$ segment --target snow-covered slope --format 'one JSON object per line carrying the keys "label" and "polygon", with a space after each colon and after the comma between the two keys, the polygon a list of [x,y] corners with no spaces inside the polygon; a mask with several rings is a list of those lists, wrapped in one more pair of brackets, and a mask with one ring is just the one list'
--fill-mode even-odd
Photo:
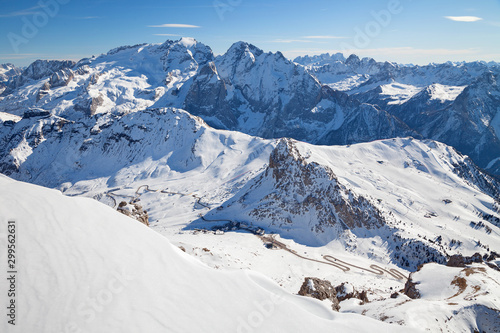
{"label": "snow-covered slope", "polygon": [[[87,119],[87,121],[73,122],[57,116],[41,116],[25,117],[4,131],[0,137],[3,158],[0,163],[1,172],[17,179],[52,187],[66,188],[76,183],[88,181],[101,185],[102,190],[152,178],[165,179],[177,178],[179,174],[189,173],[222,180],[238,172],[255,171],[250,168],[259,169],[264,162],[260,155],[272,149],[271,142],[236,132],[215,130],[206,125],[200,118],[192,116],[183,110],[168,108],[150,110],[118,116],[104,115],[96,119]],[[229,165],[238,164],[243,168],[237,170],[230,167],[222,170],[218,167],[220,163]],[[245,156],[238,157],[244,150]]]}
{"label": "snow-covered slope", "polygon": [[78,63],[51,61],[38,61],[29,66],[4,93],[5,97],[0,103],[0,110],[19,115],[30,108],[42,108],[54,114],[70,118],[74,120],[99,113],[111,112],[117,114],[140,110],[158,103],[164,106],[182,106],[182,99],[177,94],[178,88],[184,85],[191,77],[197,73],[198,67],[213,59],[213,55],[210,48],[189,38],[184,38],[178,41],[167,41],[162,44],[143,44],[116,48],[96,58],[82,59]]}
{"label": "snow-covered slope", "polygon": [[7,82],[9,78],[16,75],[21,73],[21,69],[10,63],[5,63],[7,64],[0,64],[0,81],[3,82]]}
{"label": "snow-covered slope", "polygon": [[[447,256],[458,252],[470,255],[475,252],[488,253],[500,248],[499,227],[493,218],[489,223],[487,215],[498,216],[495,199],[499,196],[498,183],[490,177],[481,173],[468,158],[459,154],[451,147],[432,141],[420,141],[409,138],[387,140],[347,147],[314,146],[289,140],[282,140],[271,154],[268,167],[259,175],[220,207],[207,214],[208,219],[244,221],[277,233],[298,243],[316,246],[339,240],[346,241],[355,253],[358,239],[383,239],[386,254],[399,265],[413,269],[425,262],[432,261],[444,263]],[[477,228],[477,221],[481,222],[481,227]]]}
{"label": "snow-covered slope", "polygon": [[[15,302],[17,309],[16,326],[11,326],[2,319],[2,332],[189,332],[245,332],[250,330],[282,332],[313,330],[317,332],[328,332],[333,327],[345,332],[402,331],[397,325],[388,325],[356,314],[337,314],[318,301],[289,294],[264,276],[251,272],[227,272],[213,270],[171,245],[167,239],[136,222],[91,199],[66,197],[55,191],[11,180],[0,175],[0,219],[2,226],[0,245],[5,249],[7,244],[6,227],[8,219],[16,221],[16,259],[17,277]],[[0,290],[5,296],[10,285],[5,277],[0,283]],[[6,251],[1,251],[2,266],[6,261]]]}
{"label": "snow-covered slope", "polygon": [[[472,160],[443,143],[406,137],[431,137],[455,146],[494,173],[500,169],[497,67],[479,63],[403,66],[350,56],[305,57],[301,60],[310,62],[306,68],[285,59],[281,53],[267,53],[245,42],[236,43],[222,56],[214,57],[210,48],[187,37],[177,41],[117,48],[99,57],[73,62],[39,60],[9,81],[9,87],[0,98],[0,172],[20,180],[59,189],[68,196],[87,196],[116,209],[121,200],[140,206],[152,229],[169,237],[174,244],[216,269],[250,269],[262,273],[295,294],[306,276],[326,278],[336,284],[347,282],[367,293],[369,302],[386,299],[380,308],[347,300],[340,303],[341,312],[351,311],[386,320],[385,310],[396,311],[410,300],[386,300],[405,283],[400,279],[426,261],[445,263],[450,255],[500,252],[499,183],[476,167]],[[123,252],[135,260],[141,255],[149,259],[130,262],[145,272],[137,276],[146,295],[175,293],[172,286],[160,286],[161,275],[171,277],[167,262],[198,277],[208,270],[205,286],[218,292],[215,281],[227,286],[220,299],[242,288],[249,289],[238,298],[259,302],[278,289],[260,276],[235,273],[237,283],[227,273],[214,273],[166,245],[138,223],[117,232],[99,219],[115,221],[116,213],[87,200],[74,200],[2,178],[1,208],[15,206],[15,212],[34,226],[27,234],[34,239],[40,215],[52,217],[39,226],[53,231],[57,251],[38,241],[31,243],[55,258],[71,241],[78,246],[68,254],[76,257],[85,251],[76,230],[85,232],[87,245],[92,230],[77,228],[73,223],[101,231],[81,266],[63,256],[66,267],[52,284],[62,283],[61,295],[76,284],[68,277],[83,272],[91,289],[83,289],[55,310],[33,312],[32,316],[47,316],[47,331],[70,329],[51,327],[57,309],[70,316],[81,297],[97,295],[106,276],[91,280],[89,263],[109,251],[112,265],[103,258],[97,268],[122,269]],[[436,315],[438,322],[430,329],[463,330],[486,327],[472,322],[495,316],[489,297],[451,309],[447,304]],[[328,315],[318,315],[318,330],[339,320],[341,331],[343,317],[331,318],[329,303],[314,310],[292,298],[282,310],[306,321],[327,308]],[[418,319],[405,314],[422,302],[416,301],[388,321],[418,328]],[[129,316],[137,325],[148,315],[150,325],[164,325],[164,312],[141,312],[134,309],[139,317]],[[208,311],[197,317],[216,328],[219,317]],[[317,146],[289,139],[262,139],[288,136],[318,144],[353,144],[345,146]],[[439,268],[434,275],[415,274],[423,286],[436,274],[448,274]],[[186,286],[185,281],[199,282],[180,273],[171,278],[179,285]],[[32,213],[27,203],[18,204],[24,191],[34,203]],[[457,321],[439,320],[452,311],[460,311]],[[140,300],[138,308],[146,303],[140,295],[127,293],[124,298]],[[134,252],[137,240],[127,233],[138,234],[139,247],[151,252]],[[231,314],[249,309],[245,303],[227,311]],[[81,205],[88,215],[71,220]],[[101,310],[117,322],[116,309]],[[275,319],[258,328],[275,330]],[[185,319],[182,306],[171,313]],[[154,300],[155,309],[172,303]],[[264,289],[246,287],[252,279]],[[54,270],[51,257],[40,259]],[[181,330],[176,320],[166,329]],[[60,206],[64,223],[52,206]],[[70,236],[67,244],[61,237],[66,231]],[[48,231],[41,231],[41,239],[48,238]],[[113,238],[109,249],[105,237]],[[34,283],[43,294],[48,290]],[[238,132],[212,128],[208,124]],[[443,306],[447,296],[438,300]]]}
{"label": "snow-covered slope", "polygon": [[437,327],[446,332],[497,332],[500,325],[500,310],[498,306],[500,291],[500,273],[484,264],[473,264],[467,267],[451,267],[435,264],[426,264],[417,272],[411,275],[411,282],[415,285],[412,296],[417,298],[412,300],[404,295],[398,295],[394,298],[369,303],[361,307],[355,302],[344,302],[344,310],[357,313],[361,311],[368,316],[382,319],[386,322],[396,323],[403,321],[412,321],[422,329],[428,331],[438,331]]}
{"label": "snow-covered slope", "polygon": [[[0,111],[22,116],[26,111],[39,109],[75,121],[106,113],[121,114],[159,107],[178,107],[200,116],[211,125],[218,128],[235,130],[267,138],[276,138],[286,136],[315,143],[320,138],[331,138],[330,144],[342,144],[398,136],[419,135],[385,111],[364,105],[342,93],[336,92],[321,83],[302,67],[288,60],[280,53],[266,53],[254,46],[243,42],[236,43],[223,55],[215,59],[209,47],[188,38],[177,41],[168,41],[162,44],[144,44],[117,48],[96,58],[83,59],[77,63],[58,61],[37,61],[12,81],[0,102]],[[346,138],[355,127],[364,134]],[[337,135],[327,135],[332,131],[341,132]]]}
{"label": "snow-covered slope", "polygon": [[[495,174],[500,170],[497,158],[500,156],[500,143],[496,128],[499,105],[497,79],[500,72],[500,64],[480,62],[431,64],[425,66],[401,65],[384,62],[377,62],[370,58],[360,59],[353,54],[345,60],[337,56],[323,55],[311,58],[306,57],[295,59],[324,84],[344,91],[364,103],[373,104],[395,116],[425,138],[441,141],[456,148],[461,152],[468,155],[481,167]],[[333,138],[328,142],[336,142]],[[462,129],[457,133],[456,128]]]}
{"label": "snow-covered slope", "polygon": [[[252,137],[241,133],[212,129],[200,119],[178,109],[151,109],[119,116],[103,115],[78,122],[51,115],[26,115],[18,122],[11,121],[0,137],[2,158],[0,162],[1,171],[17,179],[61,189],[67,194],[93,197],[113,206],[125,198],[141,196],[143,208],[147,210],[152,221],[185,226],[195,219],[201,207],[192,198],[203,199],[203,206],[213,208],[223,205],[206,216],[210,219],[235,219],[255,224],[307,245],[324,245],[336,240],[357,244],[355,238],[379,237],[387,242],[381,257],[398,265],[415,269],[419,264],[430,260],[444,262],[447,255],[462,252],[466,254],[477,251],[487,252],[499,247],[497,227],[486,221],[485,227],[477,229],[470,226],[488,215],[497,216],[494,200],[498,197],[498,184],[476,168],[470,159],[443,144],[407,139],[397,139],[340,147],[320,147],[283,139],[276,149],[276,142]],[[179,204],[173,204],[165,193],[182,195]],[[423,247],[429,250],[423,256],[418,249]],[[436,241],[444,229],[447,233]],[[480,239],[483,247],[476,246]]]}

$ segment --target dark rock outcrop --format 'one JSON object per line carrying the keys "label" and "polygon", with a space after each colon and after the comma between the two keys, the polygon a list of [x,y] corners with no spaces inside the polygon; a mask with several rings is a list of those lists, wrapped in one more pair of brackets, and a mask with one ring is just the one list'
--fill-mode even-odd
{"label": "dark rock outcrop", "polygon": [[360,300],[364,303],[368,302],[367,292],[365,290],[360,292],[359,292],[351,285],[347,282],[345,282],[336,287],[335,286],[336,293],[337,292],[336,296],[339,302],[341,302],[345,300],[355,298]]}
{"label": "dark rock outcrop", "polygon": [[339,302],[336,295],[337,293],[336,289],[333,287],[329,281],[311,277],[306,277],[298,293],[298,294],[302,296],[306,296],[314,298],[321,300],[329,299],[332,303],[332,309],[337,312],[340,309]]}
{"label": "dark rock outcrop", "polygon": [[[316,217],[316,224],[308,226],[315,232],[320,234],[330,227],[337,226],[341,229],[365,228],[370,229],[380,227],[385,224],[385,220],[380,211],[365,198],[354,193],[339,182],[336,175],[329,167],[313,162],[308,163],[298,150],[293,140],[289,139],[282,139],[270,156],[269,165],[262,177],[257,183],[267,186],[271,182],[275,190],[269,193],[261,199],[258,205],[251,213],[254,218],[263,219],[268,216],[272,216],[273,223],[278,224],[287,223],[287,217],[291,215],[299,217],[311,214]],[[245,204],[245,197],[241,197],[241,202]],[[298,196],[304,200],[297,200]]]}
{"label": "dark rock outcrop", "polygon": [[420,294],[416,286],[417,286],[417,283],[414,282],[413,283],[411,273],[408,279],[405,284],[403,291],[404,294],[412,299],[416,299],[420,298]]}
{"label": "dark rock outcrop", "polygon": [[475,253],[474,255],[470,256],[465,256],[465,257],[460,254],[456,254],[451,256],[446,265],[446,266],[455,267],[464,267],[472,263],[479,263],[483,262],[483,258],[482,257],[479,253]]}
{"label": "dark rock outcrop", "polygon": [[122,201],[118,206],[117,211],[125,215],[133,218],[137,220],[147,226],[149,226],[149,217],[147,211],[143,210],[142,206],[140,204],[136,203],[128,203],[124,201]]}

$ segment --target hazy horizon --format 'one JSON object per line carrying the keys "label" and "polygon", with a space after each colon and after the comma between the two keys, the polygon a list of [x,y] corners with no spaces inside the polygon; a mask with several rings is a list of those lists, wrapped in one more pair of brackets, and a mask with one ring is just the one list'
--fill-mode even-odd
{"label": "hazy horizon", "polygon": [[484,61],[500,61],[500,44],[493,42],[500,40],[500,0],[486,0],[479,2],[464,0],[419,1],[403,0],[371,1],[363,0],[352,3],[337,1],[314,0],[307,3],[277,0],[272,2],[235,0],[190,0],[182,2],[145,0],[140,2],[108,0],[91,0],[84,2],[65,0],[44,0],[38,1],[22,0],[14,2],[3,2],[0,17],[0,63],[12,63],[18,66],[26,66],[38,59],[64,59],[75,60],[105,53],[118,46],[142,43],[161,43],[168,39],[176,40],[184,36],[193,37],[198,41],[211,47],[215,54],[223,54],[234,42],[243,41],[250,43],[268,52],[280,51],[290,59],[300,56],[342,52],[346,56],[353,53],[361,57],[370,57],[380,61],[424,65],[430,63]]}

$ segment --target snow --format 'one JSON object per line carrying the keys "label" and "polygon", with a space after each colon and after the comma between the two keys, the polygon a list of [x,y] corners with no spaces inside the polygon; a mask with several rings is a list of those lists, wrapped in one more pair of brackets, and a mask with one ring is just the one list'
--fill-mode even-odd
{"label": "snow", "polygon": [[428,88],[431,94],[431,100],[439,100],[443,102],[446,101],[451,101],[455,100],[458,95],[464,90],[466,86],[449,86],[438,84],[434,84],[428,87]]}
{"label": "snow", "polygon": [[4,122],[7,121],[12,121],[16,122],[20,120],[22,118],[19,116],[4,112],[0,112],[0,121]]}
{"label": "snow", "polygon": [[[263,275],[248,271],[229,272],[213,270],[171,245],[167,239],[137,222],[91,199],[64,197],[57,191],[11,180],[2,175],[0,179],[2,190],[0,194],[0,220],[2,224],[1,247],[6,247],[6,221],[13,218],[17,223],[17,286],[16,303],[18,307],[16,327],[8,326],[6,319],[1,322],[3,332],[154,332],[224,332],[269,331],[278,332],[305,331],[328,332],[333,327],[345,332],[404,331],[401,327],[388,325],[360,315],[335,313],[321,302],[288,293]],[[0,283],[0,290],[5,296],[8,282],[3,278]],[[6,262],[6,251],[1,251],[1,263]]]}
{"label": "snow", "polygon": [[[305,157],[307,162],[330,168],[338,178],[340,183],[357,195],[369,198],[384,212],[390,212],[394,216],[386,218],[388,225],[402,231],[400,235],[405,238],[420,240],[424,237],[432,241],[442,234],[442,253],[459,251],[467,256],[483,249],[477,247],[477,239],[487,248],[500,248],[500,234],[493,224],[485,222],[492,230],[489,234],[483,229],[471,228],[470,222],[478,220],[477,211],[496,215],[492,208],[494,204],[494,199],[468,183],[453,172],[455,164],[465,159],[452,149],[442,144],[431,141],[420,141],[406,138],[385,140],[348,146],[316,146],[295,142],[301,156]],[[279,217],[285,219],[290,213],[268,199],[268,193],[276,193],[284,203],[300,205],[301,200],[294,191],[299,191],[299,187],[290,189],[290,193],[281,193],[274,186],[272,176],[248,183],[236,196],[224,203],[222,210],[212,210],[209,217],[220,219],[233,219],[241,221],[250,221],[259,226],[302,244],[318,246],[334,241],[338,234],[336,227],[328,228],[322,232],[312,232],[317,218],[304,213],[296,213],[289,216],[293,224],[275,225],[274,221]],[[385,240],[395,232],[383,228],[377,231],[370,231],[369,237],[364,230],[357,232],[357,243],[362,233],[367,241],[376,236]],[[260,205],[273,210],[271,216],[258,221],[255,217],[254,209],[262,209]],[[370,251],[363,252],[358,246],[358,255],[376,255]],[[458,248],[451,245],[453,240],[460,240],[461,244]],[[296,174],[294,169],[289,169],[288,174]],[[410,265],[416,268],[417,264],[410,261]],[[327,187],[318,183],[318,188]]]}
{"label": "snow", "polygon": [[388,96],[392,100],[387,104],[391,105],[396,104],[403,104],[416,94],[422,90],[422,88],[416,87],[411,85],[396,83],[389,83],[391,84],[381,85],[382,90],[381,95]]}
{"label": "snow", "polygon": [[[466,268],[449,267],[432,263],[424,265],[420,271],[412,274],[412,278],[420,295],[419,299],[412,299],[400,294],[397,298],[380,301],[376,301],[366,305],[363,310],[367,316],[382,318],[387,322],[404,322],[427,331],[435,331],[438,326],[441,330],[451,332],[470,332],[474,331],[487,332],[496,332],[500,324],[500,319],[498,306],[500,291],[498,281],[500,273],[483,264],[474,264]],[[343,301],[344,310],[359,313],[360,308]]]}
{"label": "snow", "polygon": [[[317,325],[317,332],[331,326],[343,330],[387,329],[360,315],[333,314],[327,305],[294,297],[305,277],[312,276],[368,292],[371,304],[348,300],[341,303],[341,312],[365,313],[372,318],[393,323],[392,328],[427,328],[431,330],[471,331],[472,320],[494,319],[498,299],[485,297],[476,303],[447,304],[457,289],[450,282],[461,270],[431,264],[413,276],[419,281],[423,300],[388,299],[394,291],[402,289],[405,281],[386,274],[379,276],[362,269],[376,265],[408,276],[423,256],[417,249],[406,265],[393,256],[398,243],[392,237],[420,242],[444,255],[457,253],[470,254],[500,249],[499,228],[489,221],[477,228],[481,213],[498,216],[493,196],[481,191],[477,184],[457,176],[455,166],[466,159],[444,144],[407,138],[384,140],[348,146],[315,146],[297,142],[299,156],[319,170],[331,170],[351,196],[362,196],[378,208],[387,220],[387,226],[377,229],[328,230],[322,233],[313,230],[318,217],[311,213],[284,215],[294,223],[273,226],[248,214],[250,205],[240,205],[239,198],[262,198],[274,193],[293,203],[302,203],[307,196],[293,188],[289,193],[279,193],[270,181],[257,188],[252,184],[268,168],[269,158],[277,143],[236,132],[215,130],[200,119],[174,107],[182,107],[187,94],[201,67],[218,65],[209,83],[224,81],[228,101],[234,102],[238,130],[261,134],[269,114],[256,111],[262,101],[274,106],[293,102],[299,92],[318,94],[323,84],[350,94],[379,86],[388,105],[401,105],[426,88],[425,101],[452,102],[483,69],[480,63],[466,63],[407,67],[352,57],[352,66],[340,55],[301,59],[313,62],[307,67],[297,67],[278,53],[266,53],[245,42],[235,43],[225,55],[214,58],[210,48],[187,37],[180,41],[120,47],[98,57],[82,60],[68,85],[54,87],[38,101],[37,95],[49,78],[30,82],[0,100],[0,122],[14,121],[13,129],[26,134],[8,150],[2,162],[12,167],[16,178],[59,189],[69,196],[85,196],[115,208],[121,200],[137,199],[148,212],[152,231],[92,200],[66,198],[54,192],[1,178],[0,214],[12,211],[30,227],[23,231],[24,245],[32,257],[23,254],[21,262],[31,263],[23,268],[31,293],[23,294],[21,301],[36,309],[25,316],[23,331],[72,331],[65,319],[74,317],[82,331],[190,331],[233,331],[252,314],[262,315],[266,321],[254,331],[306,330],[306,325]],[[325,122],[297,118],[286,120],[286,127],[309,133],[308,139],[320,138],[326,130],[336,130],[353,118],[351,111],[323,98],[313,109],[303,110],[307,116],[326,117]],[[84,321],[78,312],[78,305],[88,306],[87,297],[96,297],[123,268],[132,270],[134,286],[116,295],[91,324]],[[235,220],[276,233],[273,238],[291,250],[266,249],[261,238],[239,229],[221,234],[193,229],[221,224],[202,220],[201,216]],[[484,115],[479,107],[473,113],[500,136],[500,112]],[[285,295],[286,303],[277,305],[269,317],[258,304],[268,304],[274,294]],[[76,110],[92,98],[103,98],[93,117]],[[50,110],[50,116],[33,120],[20,118],[26,109]],[[351,265],[346,272],[323,261],[326,254]],[[203,117],[207,121],[227,129],[217,115]],[[49,306],[50,288],[58,290],[53,307]],[[324,177],[318,180],[318,186],[334,184]],[[487,286],[485,290],[496,296],[499,290]],[[486,91],[493,102],[499,93]],[[361,110],[375,110],[374,106],[364,104]],[[5,134],[3,142],[8,145],[14,142]],[[460,319],[448,324],[450,315]],[[455,128],[453,120],[443,127]],[[181,245],[188,255],[176,250]],[[392,75],[376,77],[384,71]]]}
{"label": "snow", "polygon": [[[335,76],[329,76],[328,82],[334,82],[326,84],[331,88],[336,90],[343,91],[349,93],[349,91],[356,88],[367,81],[368,81],[369,75],[357,74],[350,76],[341,75]],[[320,79],[324,80],[326,75],[322,75]]]}
{"label": "snow", "polygon": [[175,90],[186,83],[189,79],[197,73],[198,68],[206,62],[213,59],[213,55],[210,49],[191,38],[183,38],[177,42],[168,41],[162,44],[144,44],[116,48],[96,58],[88,59],[82,59],[76,68],[72,68],[74,76],[67,85],[51,88],[46,96],[38,101],[36,97],[40,89],[47,79],[43,79],[24,86],[16,90],[10,95],[0,100],[0,110],[20,115],[19,110],[28,107],[39,106],[58,115],[68,114],[74,110],[74,106],[89,98],[101,97],[104,101],[97,109],[97,114],[110,112],[118,114],[139,111],[158,103],[162,106],[180,106],[177,97],[170,94],[170,90]]}

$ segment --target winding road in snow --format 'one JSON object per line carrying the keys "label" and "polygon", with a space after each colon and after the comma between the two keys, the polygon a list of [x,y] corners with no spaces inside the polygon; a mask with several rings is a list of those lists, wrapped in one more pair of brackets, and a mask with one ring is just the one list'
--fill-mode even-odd
{"label": "winding road in snow", "polygon": [[104,195],[110,197],[114,203],[113,207],[117,207],[117,202],[116,197],[130,198],[129,203],[135,202],[142,195],[138,192],[143,188],[148,192],[158,192],[166,194],[172,194],[184,196],[190,196],[196,199],[196,203],[205,208],[209,208],[209,205],[203,204],[201,201],[202,198],[197,196],[196,194],[187,194],[178,192],[174,192],[166,190],[154,190],[150,189],[149,185],[140,185],[135,192],[135,196],[125,195],[119,195],[112,193],[123,189],[119,188],[110,190],[104,193]]}
{"label": "winding road in snow", "polygon": [[[285,244],[275,239],[275,235],[255,235],[258,237],[265,243],[269,243],[278,248],[286,251],[302,259],[332,266],[346,272],[354,268],[380,276],[387,274],[392,277],[399,280],[405,280],[409,278],[396,269],[386,269],[372,263],[369,268],[358,266],[341,260],[330,255],[322,255],[324,260],[319,260],[306,257],[299,254],[295,251],[291,249]],[[138,199],[141,195],[139,192],[143,188],[148,192],[155,192],[185,196],[190,196],[196,199],[196,203],[205,208],[210,208],[208,205],[201,203],[201,198],[195,194],[187,194],[178,192],[168,191],[167,189],[159,190],[154,190],[150,189],[149,185],[140,185],[135,192],[135,196],[119,195],[123,197],[131,198],[130,203],[132,203]],[[201,219],[208,222],[221,222],[225,221],[233,223],[237,223],[235,221],[227,219],[219,220],[209,220],[200,214]],[[116,205],[116,201],[114,192],[121,189],[112,189],[104,194],[112,198]]]}
{"label": "winding road in snow", "polygon": [[377,265],[373,264],[370,265],[370,268],[366,268],[349,263],[341,260],[330,255],[324,255],[322,256],[325,261],[309,258],[301,255],[287,247],[284,243],[280,242],[275,239],[275,235],[266,235],[262,236],[259,236],[263,242],[269,242],[275,246],[288,252],[302,259],[333,266],[345,272],[349,271],[351,267],[377,275],[381,276],[386,273],[396,279],[401,280],[406,280],[408,277],[403,274],[395,269],[385,269]]}

